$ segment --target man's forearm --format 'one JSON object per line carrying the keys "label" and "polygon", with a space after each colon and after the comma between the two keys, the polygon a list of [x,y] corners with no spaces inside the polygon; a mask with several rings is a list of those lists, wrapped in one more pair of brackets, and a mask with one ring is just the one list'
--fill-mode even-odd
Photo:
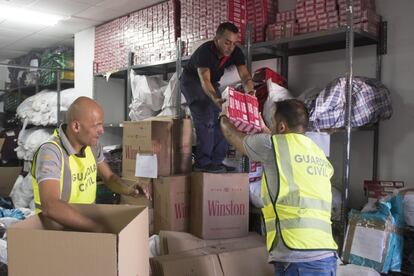
{"label": "man's forearm", "polygon": [[222,132],[225,138],[229,143],[229,144],[233,145],[236,149],[237,150],[243,154],[245,154],[245,151],[243,145],[243,141],[246,134],[245,134],[237,129],[230,121],[226,116],[221,116],[220,119],[220,124]]}
{"label": "man's forearm", "polygon": [[73,230],[93,232],[100,232],[104,231],[104,226],[93,220],[85,216],[66,202],[57,199],[52,201],[46,202],[42,202],[42,211],[43,215],[60,224]]}
{"label": "man's forearm", "polygon": [[245,80],[243,80],[243,85],[246,92],[254,91],[254,84],[252,78],[250,76]]}
{"label": "man's forearm", "polygon": [[211,83],[212,82],[203,82],[202,84],[202,88],[204,92],[209,98],[213,100],[213,99],[218,98],[218,96],[214,87]]}
{"label": "man's forearm", "polygon": [[108,179],[104,181],[108,188],[115,193],[126,195],[128,195],[131,191],[131,190],[128,185],[126,185],[118,175],[114,174],[112,174],[109,179]]}

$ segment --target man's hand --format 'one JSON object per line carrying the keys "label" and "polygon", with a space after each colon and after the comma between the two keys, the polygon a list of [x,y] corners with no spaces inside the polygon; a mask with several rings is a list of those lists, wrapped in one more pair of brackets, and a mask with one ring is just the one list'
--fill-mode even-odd
{"label": "man's hand", "polygon": [[228,104],[222,104],[221,108],[220,106],[221,112],[219,115],[219,118],[221,114],[226,115],[228,114]]}
{"label": "man's hand", "polygon": [[262,116],[262,114],[260,111],[259,115],[261,128],[263,133],[270,134],[271,134],[271,130],[267,127]]}
{"label": "man's hand", "polygon": [[216,106],[221,110],[223,105],[223,103],[227,100],[217,97],[212,97],[211,99]]}
{"label": "man's hand", "polygon": [[252,96],[255,96],[255,90],[251,90],[246,93]]}
{"label": "man's hand", "polygon": [[138,184],[135,184],[128,187],[127,195],[135,197],[137,197],[142,194],[149,200],[153,200],[152,199],[148,185],[144,185],[142,186]]}

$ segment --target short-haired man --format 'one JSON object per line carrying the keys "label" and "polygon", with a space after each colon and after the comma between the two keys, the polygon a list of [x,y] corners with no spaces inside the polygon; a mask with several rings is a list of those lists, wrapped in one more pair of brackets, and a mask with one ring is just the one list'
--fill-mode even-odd
{"label": "short-haired man", "polygon": [[[53,139],[41,145],[34,155],[32,169],[32,179],[36,211],[65,227],[76,230],[95,232],[101,232],[106,230],[104,225],[85,216],[72,207],[69,203],[90,204],[95,202],[96,196],[96,182],[97,172],[101,176],[107,186],[114,192],[127,195],[139,195],[139,187],[125,185],[119,177],[114,174],[104,159],[102,147],[99,143],[99,138],[104,132],[104,113],[99,104],[92,99],[85,97],[79,97],[70,106],[67,113],[66,124],[62,124],[54,133]],[[148,190],[144,190],[145,195],[149,198]]]}
{"label": "short-haired man", "polygon": [[251,77],[245,64],[245,58],[241,50],[236,44],[238,40],[238,28],[232,23],[227,22],[219,25],[216,32],[214,39],[203,44],[194,52],[184,68],[181,78],[181,90],[189,106],[193,120],[197,138],[197,147],[195,155],[194,171],[213,172],[225,172],[226,168],[222,163],[228,148],[228,145],[221,132],[220,127],[217,121],[217,116],[221,110],[221,106],[224,101],[221,97],[220,90],[218,92],[219,82],[224,73],[225,68],[235,65],[242,81],[246,92],[254,93],[254,86]]}
{"label": "short-haired man", "polygon": [[336,275],[336,252],[337,246],[333,238],[331,228],[331,201],[332,197],[330,179],[333,174],[333,168],[321,149],[304,134],[308,126],[308,113],[304,104],[298,100],[292,99],[277,102],[270,130],[266,128],[267,133],[251,135],[246,135],[237,130],[226,117],[225,109],[219,117],[224,136],[236,149],[245,154],[252,160],[262,162],[264,169],[261,192],[264,205],[262,211],[265,222],[267,247],[269,254],[269,261],[275,265],[275,275],[280,276],[309,275]]}

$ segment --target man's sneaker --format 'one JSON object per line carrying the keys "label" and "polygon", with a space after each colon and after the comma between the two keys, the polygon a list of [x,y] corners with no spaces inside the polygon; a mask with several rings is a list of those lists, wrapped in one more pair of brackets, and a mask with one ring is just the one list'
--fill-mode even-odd
{"label": "man's sneaker", "polygon": [[236,168],[234,167],[228,166],[224,164],[220,164],[222,165],[218,165],[224,167],[224,168],[226,171],[227,172],[235,172],[236,170]]}
{"label": "man's sneaker", "polygon": [[193,171],[196,172],[200,172],[217,173],[225,173],[226,171],[226,169],[222,166],[211,164],[209,164],[205,166],[198,166],[196,163],[193,167]]}

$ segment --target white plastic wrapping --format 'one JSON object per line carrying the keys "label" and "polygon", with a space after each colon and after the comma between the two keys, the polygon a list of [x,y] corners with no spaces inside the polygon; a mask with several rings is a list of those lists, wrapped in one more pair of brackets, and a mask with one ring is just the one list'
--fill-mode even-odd
{"label": "white plastic wrapping", "polygon": [[130,105],[130,111],[129,116],[132,121],[136,121],[145,119],[149,117],[157,115],[161,111],[164,101],[164,92],[166,88],[168,83],[162,80],[162,78],[158,76],[150,76],[136,75],[134,71],[131,71],[131,88],[133,97],[133,101]]}
{"label": "white plastic wrapping", "polygon": [[30,173],[23,178],[20,174],[16,180],[16,181],[10,194],[11,197],[14,204],[15,208],[28,208],[32,210],[36,209],[35,208],[34,203],[33,189],[32,182],[32,177]]}
{"label": "white plastic wrapping", "polygon": [[0,239],[0,262],[5,264],[9,263],[7,261],[8,257],[7,252],[7,241],[6,241],[2,239]]}
{"label": "white plastic wrapping", "polygon": [[404,197],[403,203],[404,211],[404,218],[407,225],[414,227],[414,192],[408,192]]}
{"label": "white plastic wrapping", "polygon": [[378,272],[371,268],[352,264],[349,264],[345,265],[338,265],[337,268],[336,275],[339,276],[356,276],[360,275],[369,276],[381,276]]}
{"label": "white plastic wrapping", "polygon": [[[21,103],[18,107],[16,111],[18,117],[24,122],[27,118],[29,124],[42,126],[53,125],[57,124],[57,92],[49,90],[44,90],[28,98]],[[82,95],[73,88],[61,90],[61,108],[60,106],[61,111],[66,111],[76,98]]]}
{"label": "white plastic wrapping", "polygon": [[38,149],[40,145],[48,141],[52,137],[53,129],[34,127],[36,128],[26,129],[25,124],[19,134],[18,141],[18,146],[15,150],[18,158],[23,160],[32,161],[34,153]]}
{"label": "white plastic wrapping", "polygon": [[277,84],[272,82],[270,78],[266,82],[268,90],[268,97],[265,102],[263,108],[263,112],[262,116],[267,126],[270,126],[271,122],[271,116],[273,115],[274,111],[274,102],[277,102],[293,98],[290,92],[285,88]]}

